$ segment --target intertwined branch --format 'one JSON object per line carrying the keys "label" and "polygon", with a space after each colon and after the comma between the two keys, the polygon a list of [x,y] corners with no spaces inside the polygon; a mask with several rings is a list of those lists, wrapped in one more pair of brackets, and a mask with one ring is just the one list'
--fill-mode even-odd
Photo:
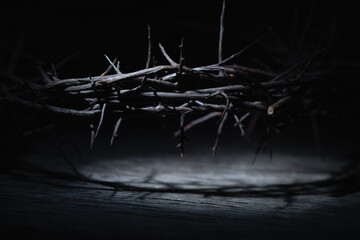
{"label": "intertwined branch", "polygon": [[[221,13],[218,62],[210,65],[191,68],[186,66],[183,54],[184,43],[182,39],[179,47],[180,57],[178,61],[169,56],[162,44],[158,45],[163,55],[169,64],[165,65],[151,66],[152,52],[152,45],[149,28],[148,36],[149,44],[146,68],[138,71],[127,73],[122,73],[117,60],[112,61],[105,55],[110,67],[103,73],[98,76],[92,76],[81,78],[58,79],[54,73],[51,77],[40,67],[38,68],[43,80],[42,84],[27,81],[2,71],[2,77],[12,84],[12,88],[22,89],[28,93],[16,91],[15,95],[11,87],[4,88],[2,100],[19,103],[31,108],[81,117],[88,117],[99,116],[97,126],[92,125],[92,132],[91,147],[107,114],[112,114],[118,116],[111,139],[111,145],[117,136],[122,119],[131,116],[140,116],[150,114],[164,115],[177,114],[180,119],[180,126],[175,135],[180,137],[178,147],[183,154],[185,132],[192,127],[212,118],[219,118],[217,135],[213,150],[214,156],[224,124],[230,117],[235,120],[235,125],[239,127],[242,137],[246,135],[243,121],[251,114],[260,113],[264,116],[272,117],[280,114],[283,107],[287,105],[306,104],[314,99],[305,97],[308,89],[315,83],[326,79],[328,75],[334,73],[324,70],[308,71],[312,61],[328,48],[321,49],[289,67],[284,71],[280,73],[235,64],[237,58],[264,38],[259,38],[238,52],[223,60],[223,43],[225,1]],[[196,114],[201,116],[186,125],[186,117],[190,114]],[[112,69],[115,74],[108,74]]]}

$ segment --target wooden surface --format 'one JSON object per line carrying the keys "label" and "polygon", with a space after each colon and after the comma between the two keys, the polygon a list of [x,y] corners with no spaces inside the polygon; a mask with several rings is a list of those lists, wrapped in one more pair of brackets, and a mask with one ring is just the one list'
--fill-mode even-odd
{"label": "wooden surface", "polygon": [[[21,158],[21,162],[0,173],[0,214],[1,232],[10,234],[14,238],[24,235],[51,238],[94,239],[116,239],[146,237],[173,239],[193,238],[212,239],[304,239],[357,239],[360,235],[360,217],[359,166],[356,162],[336,156],[321,157],[284,151],[275,151],[271,162],[266,154],[261,154],[252,166],[253,153],[244,151],[228,151],[223,147],[215,160],[201,151],[191,151],[181,160],[176,152],[157,152],[149,155],[144,144],[145,153],[123,148],[123,154],[99,154],[88,152],[82,155],[82,160],[76,160],[77,152],[70,153],[66,150],[62,154],[73,161],[83,178],[77,176],[68,164],[53,149],[44,147],[41,143],[32,148]],[[134,150],[140,146],[133,146]]]}

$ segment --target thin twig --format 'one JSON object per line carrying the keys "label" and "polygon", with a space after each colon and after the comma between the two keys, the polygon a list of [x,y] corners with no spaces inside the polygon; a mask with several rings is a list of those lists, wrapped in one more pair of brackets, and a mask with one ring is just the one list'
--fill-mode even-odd
{"label": "thin twig", "polygon": [[239,121],[240,121],[241,124],[246,118],[248,118],[250,116],[250,112],[245,113],[242,117],[241,117]]}
{"label": "thin twig", "polygon": [[[118,68],[120,72],[120,61],[117,61],[117,66],[116,64],[117,70]],[[116,61],[116,58],[115,59]],[[114,60],[114,62],[115,62],[115,61]]]}
{"label": "thin twig", "polygon": [[105,53],[104,55],[105,57],[113,68],[117,74],[121,74],[121,72],[114,64],[108,57]]}
{"label": "thin twig", "polygon": [[151,52],[152,45],[151,47],[151,38],[150,25],[148,25],[148,52],[146,66],[145,68],[148,69],[150,67],[151,57],[152,53]]}
{"label": "thin twig", "polygon": [[295,82],[300,80],[302,78],[305,73],[309,68],[312,62],[312,59],[310,59],[306,64],[304,68],[297,76],[294,81],[295,81]]}
{"label": "thin twig", "polygon": [[91,122],[90,127],[90,149],[94,148],[93,147],[93,146],[95,139],[95,134],[96,136],[95,132],[95,128],[93,124]]}
{"label": "thin twig", "polygon": [[179,74],[182,74],[183,70],[184,62],[183,52],[184,44],[184,39],[182,36],[181,43],[179,46],[180,52],[179,67]]}
{"label": "thin twig", "polygon": [[180,114],[180,125],[179,129],[180,133],[180,140],[177,146],[177,147],[180,151],[180,157],[183,158],[184,154],[184,143],[185,139],[184,130],[184,120],[185,114],[186,113],[182,112]]}
{"label": "thin twig", "polygon": [[222,65],[229,62],[230,61],[237,57],[241,55],[247,50],[249,49],[265,37],[263,36],[260,37],[248,45],[247,46],[236,53],[227,58],[216,64],[213,65]]}
{"label": "thin twig", "polygon": [[104,117],[107,103],[104,103],[102,109],[100,118],[98,126],[95,134],[95,138],[96,138],[98,134],[100,129],[103,122]]}
{"label": "thin twig", "polygon": [[250,114],[250,112],[247,112],[247,113],[243,115],[239,120],[238,116],[235,113],[233,114],[235,121],[236,122],[234,126],[239,126],[240,132],[241,132],[241,136],[244,136],[242,137],[246,136],[246,135],[245,131],[243,127],[244,125],[243,126],[243,122]]}
{"label": "thin twig", "polygon": [[225,111],[226,113],[229,109],[230,104],[230,100],[227,94],[223,92],[221,92],[220,95],[221,95],[226,99],[226,103],[225,108],[222,114],[221,115],[220,120],[219,118],[219,122],[221,122],[225,116]]}
{"label": "thin twig", "polygon": [[215,158],[216,153],[219,142],[220,135],[222,134],[222,130],[225,122],[226,121],[228,116],[228,112],[226,112],[225,111],[224,116],[218,126],[216,137],[214,145],[212,149],[212,157]]}
{"label": "thin twig", "polygon": [[41,76],[43,81],[44,81],[45,84],[48,83],[52,82],[51,78],[48,76],[41,66],[38,66],[36,67],[39,72]]}
{"label": "thin twig", "polygon": [[220,20],[219,40],[218,53],[218,63],[220,64],[223,60],[223,41],[224,27],[224,23],[225,5],[225,0],[223,0],[221,15]]}
{"label": "thin twig", "polygon": [[56,79],[58,79],[58,76],[55,65],[54,64],[54,63],[51,64],[52,66],[53,77]]}
{"label": "thin twig", "polygon": [[291,72],[295,69],[308,61],[312,59],[316,56],[326,51],[334,45],[330,45],[326,47],[317,51],[309,56],[305,58],[299,62],[293,65],[285,71],[278,75],[269,81],[271,82],[276,81],[282,78]]}
{"label": "thin twig", "polygon": [[177,66],[178,64],[174,61],[173,61],[169,55],[167,53],[161,43],[159,43],[159,47],[162,53],[167,60],[170,64],[172,66]]}
{"label": "thin twig", "polygon": [[43,105],[35,103],[34,102],[18,98],[13,96],[8,96],[10,97],[4,97],[0,99],[1,100],[17,103],[30,108],[43,111],[44,110],[48,110],[56,113],[70,115],[84,117],[91,117],[96,115],[100,113],[102,111],[98,110],[79,110],[64,108],[48,105]]}
{"label": "thin twig", "polygon": [[113,145],[114,140],[118,137],[118,133],[120,125],[122,121],[122,117],[119,117],[119,118],[116,123],[114,129],[110,143],[110,145]]}
{"label": "thin twig", "polygon": [[[105,76],[111,69],[113,64],[114,65],[116,63],[117,59],[116,57],[112,62],[113,63],[108,66],[108,68],[99,76]],[[118,61],[118,66],[115,67],[118,69],[119,69],[119,63]]]}
{"label": "thin twig", "polygon": [[[192,121],[187,124],[184,128],[184,132],[186,132],[192,128],[211,119],[213,118],[221,115],[221,112],[211,112],[207,114]],[[173,133],[174,137],[178,137],[180,135],[181,131],[179,130]]]}

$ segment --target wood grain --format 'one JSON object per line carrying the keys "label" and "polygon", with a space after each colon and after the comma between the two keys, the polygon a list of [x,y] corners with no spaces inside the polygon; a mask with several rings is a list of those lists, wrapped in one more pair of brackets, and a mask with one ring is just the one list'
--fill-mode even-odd
{"label": "wood grain", "polygon": [[230,239],[241,237],[256,239],[273,238],[299,239],[304,238],[352,239],[359,234],[358,227],[360,207],[359,202],[360,193],[354,191],[339,195],[341,189],[348,179],[358,173],[344,171],[348,163],[331,158],[324,162],[315,157],[305,157],[289,155],[277,155],[271,163],[266,156],[261,154],[255,165],[251,165],[252,154],[234,155],[228,154],[215,161],[202,155],[191,154],[182,160],[176,155],[151,156],[145,157],[128,156],[119,158],[100,158],[86,154],[86,161],[77,164],[79,171],[87,178],[85,183],[60,161],[49,153],[36,154],[25,156],[21,167],[1,173],[0,190],[1,194],[0,215],[2,230],[16,237],[24,233],[40,237],[107,239],[150,237],[178,239],[182,238],[199,237],[210,239]]}

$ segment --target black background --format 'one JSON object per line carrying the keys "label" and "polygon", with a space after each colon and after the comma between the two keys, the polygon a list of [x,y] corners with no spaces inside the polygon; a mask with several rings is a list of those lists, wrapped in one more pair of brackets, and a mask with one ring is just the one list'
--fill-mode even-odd
{"label": "black background", "polygon": [[[65,77],[78,75],[99,74],[108,66],[102,54],[106,54],[111,58],[118,57],[124,72],[132,71],[144,67],[147,54],[147,25],[151,26],[155,57],[159,63],[165,62],[156,45],[160,41],[175,60],[178,56],[178,45],[184,36],[186,62],[190,67],[212,63],[217,60],[217,52],[219,25],[222,1],[119,1],[115,4],[110,2],[92,3],[84,1],[66,2],[44,2],[13,3],[2,7],[1,21],[2,27],[1,42],[4,47],[14,47],[19,37],[23,36],[23,52],[47,64],[56,63],[66,57],[78,52],[82,54],[65,69],[59,69],[59,75]],[[322,40],[322,47],[329,43],[335,43],[337,56],[350,59],[358,56],[358,25],[359,5],[358,1],[324,2],[291,1],[283,4],[266,1],[227,1],[225,20],[224,55],[229,56],[260,36],[265,35],[267,42],[276,40],[285,46],[290,53],[295,52],[299,41],[305,31],[304,47],[314,45]],[[10,52],[2,48],[2,67],[7,65]],[[22,65],[18,74],[28,74],[24,69],[31,71],[30,63]],[[259,51],[256,56],[262,58],[260,49],[255,48],[253,53]],[[269,54],[263,51],[263,55]]]}

